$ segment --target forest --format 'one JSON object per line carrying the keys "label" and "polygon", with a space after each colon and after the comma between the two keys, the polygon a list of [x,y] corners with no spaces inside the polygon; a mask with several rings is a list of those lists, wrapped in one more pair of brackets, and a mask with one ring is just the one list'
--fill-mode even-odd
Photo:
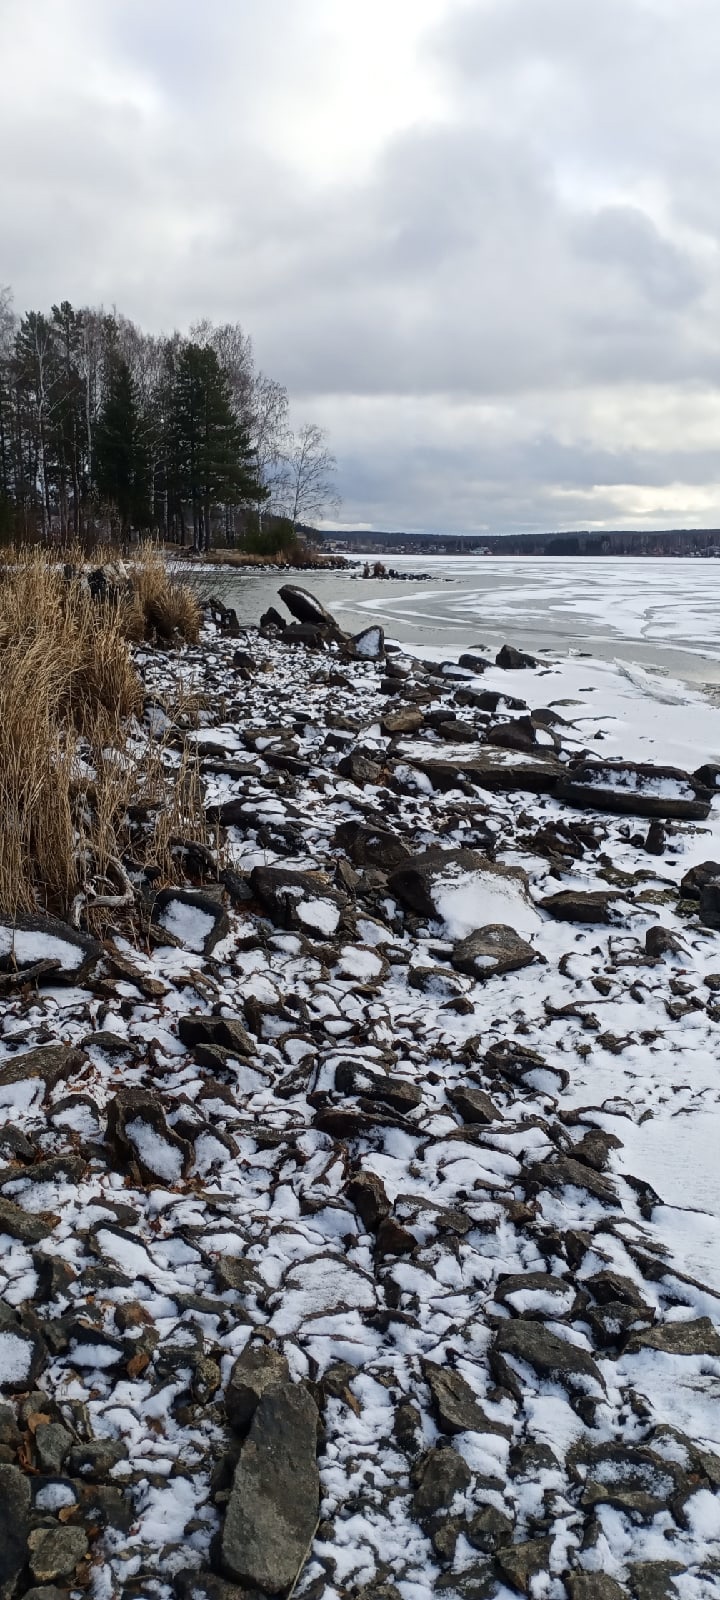
{"label": "forest", "polygon": [[110,538],[125,543],[134,535],[149,533],[170,542],[204,551],[215,544],[240,546],[270,553],[339,503],[334,486],[336,466],[322,429],[310,422],[292,430],[287,388],[256,368],[251,340],[239,324],[197,321],[186,334],[150,334],[118,311],[74,306],[66,299],[44,311],[15,314],[11,290],[0,288],[0,537],[6,542],[40,539],[60,544]]}

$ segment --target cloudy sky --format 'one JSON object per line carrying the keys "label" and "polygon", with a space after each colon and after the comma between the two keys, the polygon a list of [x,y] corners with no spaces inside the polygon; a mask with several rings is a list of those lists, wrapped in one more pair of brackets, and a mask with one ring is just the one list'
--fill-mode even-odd
{"label": "cloudy sky", "polygon": [[720,12],[716,0],[202,0],[0,0],[0,282],[12,283],[18,310],[62,299],[117,306],[154,330],[186,327],[199,316],[240,321],[253,338],[258,363],[291,390],[295,416],[325,425],[338,460],[345,523],[381,527],[503,531],[538,527],[720,525]]}

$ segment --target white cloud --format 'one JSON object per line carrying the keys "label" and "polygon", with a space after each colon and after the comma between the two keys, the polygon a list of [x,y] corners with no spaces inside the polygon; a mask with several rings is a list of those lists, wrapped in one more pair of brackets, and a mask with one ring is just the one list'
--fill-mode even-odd
{"label": "white cloud", "polygon": [[32,0],[0,0],[3,43],[0,102],[2,279],[13,281],[20,308],[67,298],[114,304],[154,328],[186,325],[202,314],[243,321],[267,370],[290,384],[298,413],[324,423],[340,460],[345,522],[438,527],[572,526],[584,517],[612,522],[720,519],[714,452],[720,420],[720,115],[715,80],[720,15],[712,0],[418,0],[207,0]]}

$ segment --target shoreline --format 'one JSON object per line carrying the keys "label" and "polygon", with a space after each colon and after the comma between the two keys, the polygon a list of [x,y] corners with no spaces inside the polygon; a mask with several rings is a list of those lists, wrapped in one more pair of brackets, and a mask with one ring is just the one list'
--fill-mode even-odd
{"label": "shoreline", "polygon": [[[195,647],[135,650],[149,707],[180,685],[201,700],[195,727],[174,727],[176,755],[195,754],[222,854],[213,873],[198,854],[186,884],[156,894],[144,949],[116,933],[91,952],[54,930],[57,970],[26,986],[0,978],[0,1102],[5,1120],[0,1225],[6,1232],[0,1351],[9,1515],[30,1534],[33,1514],[50,1544],[32,1579],[73,1583],[91,1556],[96,1593],[213,1600],[294,1590],[300,1596],[469,1600],[537,1591],[552,1600],[645,1600],[675,1561],[689,1600],[707,1595],[720,1554],[720,1190],[713,1192],[719,1117],[720,874],[700,867],[720,854],[713,708],[653,698],[639,672],[619,690],[598,661],[435,660],[385,645],[373,620],[354,643],[293,583],[294,622],[239,628],[221,605]],[[294,1471],[269,1467],[278,1437]]]}

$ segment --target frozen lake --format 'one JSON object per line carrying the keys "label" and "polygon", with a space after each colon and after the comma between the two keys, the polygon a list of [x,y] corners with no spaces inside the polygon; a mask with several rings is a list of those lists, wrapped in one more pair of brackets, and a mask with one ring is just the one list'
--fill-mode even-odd
{"label": "frozen lake", "polygon": [[[417,557],[385,557],[399,573],[427,572],[427,582],[362,579],[358,571],[299,574],[297,581],[308,587],[352,629],[377,619],[400,642],[446,649],[449,654],[472,645],[499,646],[505,639],[536,652],[584,652],[604,660],[622,659],[665,669],[670,675],[698,683],[720,686],[720,561],[655,559],[568,559],[493,557]],[[262,610],[273,601],[284,575],[225,573],[222,580],[224,598],[237,607],[241,622],[257,622]]]}

